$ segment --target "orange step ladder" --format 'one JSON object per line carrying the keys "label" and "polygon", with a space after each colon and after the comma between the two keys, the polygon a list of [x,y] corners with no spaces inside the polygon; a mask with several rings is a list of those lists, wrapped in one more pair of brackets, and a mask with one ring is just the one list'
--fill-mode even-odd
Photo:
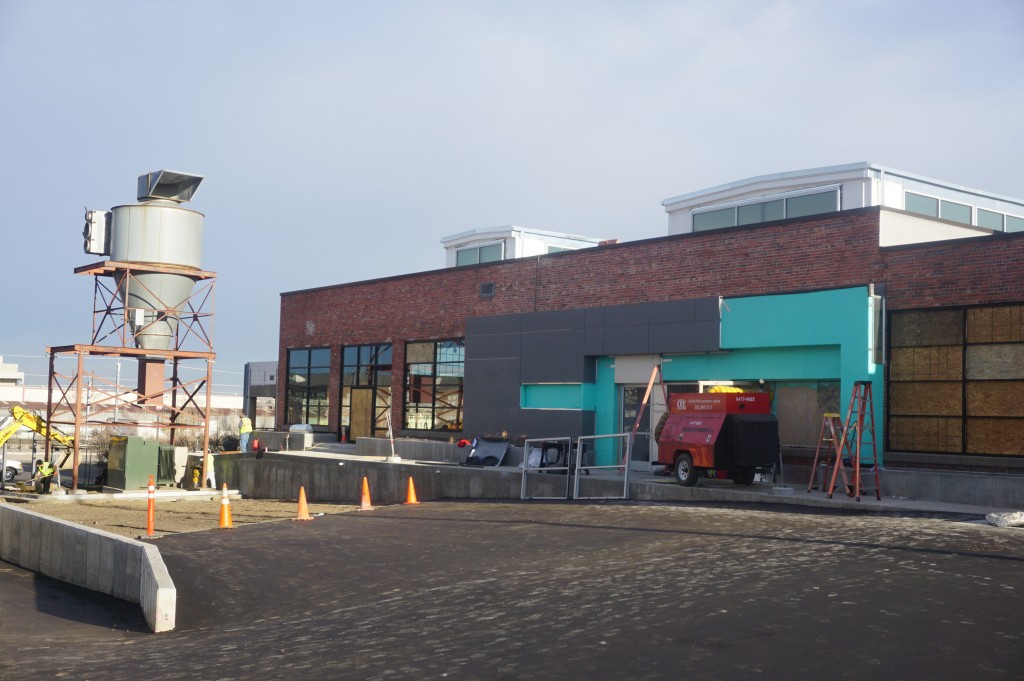
{"label": "orange step ladder", "polygon": [[[811,469],[807,490],[809,492],[815,489],[825,490],[825,480],[832,465],[834,456],[841,458],[842,453],[838,451],[837,447],[843,432],[843,426],[840,413],[824,413],[817,446]],[[819,473],[819,464],[823,465],[824,471]],[[846,483],[844,471],[844,485]]]}
{"label": "orange step ladder", "polygon": [[[874,472],[876,500],[881,500],[880,481],[872,397],[872,383],[868,381],[855,381],[842,435],[836,450],[839,454],[834,463],[830,484],[827,490],[827,495],[830,499],[835,489],[837,477],[841,469],[848,496],[854,496],[859,503],[862,491],[862,479],[861,470],[863,454],[870,445],[871,452],[870,462]],[[842,454],[848,450],[851,460],[853,484],[846,484],[845,468]]]}

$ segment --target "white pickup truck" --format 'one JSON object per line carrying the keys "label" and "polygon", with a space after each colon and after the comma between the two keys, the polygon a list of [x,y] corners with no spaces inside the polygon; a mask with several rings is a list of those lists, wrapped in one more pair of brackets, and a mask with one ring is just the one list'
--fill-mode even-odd
{"label": "white pickup truck", "polygon": [[7,456],[4,461],[3,480],[6,482],[12,482],[18,474],[26,471],[27,470],[22,462]]}

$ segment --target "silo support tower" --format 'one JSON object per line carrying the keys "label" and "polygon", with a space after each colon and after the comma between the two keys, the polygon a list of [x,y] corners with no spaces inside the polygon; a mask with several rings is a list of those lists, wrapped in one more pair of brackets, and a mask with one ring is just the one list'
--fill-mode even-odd
{"label": "silo support tower", "polygon": [[[213,296],[216,274],[201,269],[203,214],[180,205],[191,200],[202,181],[202,176],[163,169],[138,176],[137,203],[115,206],[108,211],[86,210],[84,252],[109,258],[74,270],[94,278],[93,326],[91,343],[46,348],[50,356],[48,421],[74,427],[75,439],[73,487],[77,489],[80,440],[86,426],[158,432],[157,441],[167,429],[169,445],[181,430],[202,429],[203,481],[209,450],[209,417],[212,400],[213,326]],[[135,389],[120,385],[120,370],[113,381],[86,366],[87,358],[130,358],[138,361],[138,380]],[[180,370],[193,362],[205,365],[188,367],[203,377],[184,378]],[[61,371],[66,361],[74,360],[74,369]]]}

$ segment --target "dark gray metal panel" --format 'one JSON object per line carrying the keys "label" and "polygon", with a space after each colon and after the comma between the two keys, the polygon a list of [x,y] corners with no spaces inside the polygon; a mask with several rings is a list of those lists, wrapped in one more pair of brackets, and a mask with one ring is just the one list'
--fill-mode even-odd
{"label": "dark gray metal panel", "polygon": [[581,355],[573,357],[523,357],[521,367],[520,379],[521,383],[583,382],[586,375],[584,368],[584,359]]}
{"label": "dark gray metal panel", "polygon": [[584,352],[584,329],[567,329],[565,330],[545,331],[522,334],[522,357],[555,357],[582,356]]}
{"label": "dark gray metal panel", "polygon": [[528,313],[523,314],[523,331],[525,332],[583,328],[585,319],[585,313],[583,308],[558,310]]}
{"label": "dark gray metal panel", "polygon": [[594,327],[603,327],[605,323],[605,308],[603,307],[585,308],[585,325],[587,328]]}
{"label": "dark gray metal panel", "polygon": [[696,305],[693,299],[687,300],[678,300],[651,304],[651,324],[692,322],[695,318],[695,309]]}
{"label": "dark gray metal panel", "polygon": [[465,375],[466,383],[520,383],[520,358],[501,359],[465,360]]}
{"label": "dark gray metal panel", "polygon": [[694,351],[694,323],[685,323],[657,324],[650,326],[649,339],[649,352],[654,353],[686,353]]}
{"label": "dark gray metal panel", "polygon": [[594,356],[605,354],[604,349],[604,328],[591,328],[587,327],[584,332],[584,354]]}
{"label": "dark gray metal panel", "polygon": [[701,321],[719,320],[720,316],[719,297],[708,297],[695,300],[695,320]]}
{"label": "dark gray metal panel", "polygon": [[720,323],[717,319],[713,321],[702,321],[694,323],[694,351],[699,352],[720,350]]}
{"label": "dark gray metal panel", "polygon": [[463,424],[463,434],[469,436],[499,436],[503,431],[508,433],[511,438],[521,434],[520,412],[518,408],[487,408],[471,407],[467,401]]}
{"label": "dark gray metal panel", "polygon": [[640,304],[631,304],[612,306],[608,306],[604,308],[604,325],[606,329],[610,327],[633,326],[645,325],[651,323],[651,304],[645,303]]}
{"label": "dark gray metal panel", "polygon": [[467,336],[480,334],[501,333],[518,332],[522,330],[522,314],[512,314],[477,317],[471,317],[466,320],[466,332]]}
{"label": "dark gray metal panel", "polygon": [[518,358],[521,353],[522,333],[506,333],[502,334],[467,335],[465,345],[467,359],[506,358]]}
{"label": "dark gray metal panel", "polygon": [[605,328],[604,339],[604,350],[606,355],[633,354],[649,354],[649,328],[646,324],[642,326],[614,326]]}
{"label": "dark gray metal panel", "polygon": [[593,434],[593,412],[570,410],[531,410],[522,410],[520,420],[520,428],[529,438],[546,437],[574,436]]}
{"label": "dark gray metal panel", "polygon": [[468,406],[471,401],[475,405],[488,408],[499,407],[518,407],[520,403],[520,386],[519,382],[496,383],[492,382],[467,382],[465,386],[465,402]]}

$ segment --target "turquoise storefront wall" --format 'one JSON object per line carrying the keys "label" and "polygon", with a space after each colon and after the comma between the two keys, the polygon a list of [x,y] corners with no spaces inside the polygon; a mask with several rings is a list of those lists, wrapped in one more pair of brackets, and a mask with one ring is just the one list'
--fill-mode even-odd
{"label": "turquoise storefront wall", "polygon": [[[808,293],[724,299],[721,311],[721,353],[690,355],[664,355],[662,367],[663,381],[670,382],[709,380],[740,380],[795,381],[840,380],[843,416],[855,381],[872,380],[876,438],[883,432],[883,392],[881,367],[871,362],[872,310],[867,286]],[[595,384],[548,384],[523,386],[521,404],[523,408],[595,409],[595,435],[619,432],[619,387],[615,382],[614,357],[602,357],[597,360]],[[598,450],[597,465],[615,464],[613,452]],[[881,441],[877,452],[881,460]]]}

